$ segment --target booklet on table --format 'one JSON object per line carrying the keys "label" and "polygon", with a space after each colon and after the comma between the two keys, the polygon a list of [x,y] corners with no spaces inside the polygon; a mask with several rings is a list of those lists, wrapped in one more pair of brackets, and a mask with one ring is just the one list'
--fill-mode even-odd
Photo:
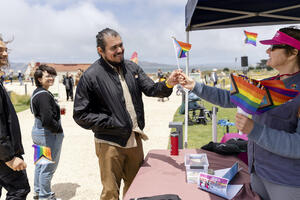
{"label": "booklet on table", "polygon": [[202,189],[227,199],[232,199],[240,190],[243,186],[244,185],[230,185],[229,183],[238,172],[240,171],[238,163],[237,162],[230,168],[223,169],[219,170],[216,170],[214,175],[211,175],[206,173],[202,173],[202,171],[199,175],[198,182],[198,187]]}

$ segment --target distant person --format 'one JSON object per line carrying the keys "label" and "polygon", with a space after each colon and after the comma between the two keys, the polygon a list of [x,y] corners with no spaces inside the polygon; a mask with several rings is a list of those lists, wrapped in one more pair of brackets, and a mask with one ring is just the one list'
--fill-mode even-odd
{"label": "distant person", "polygon": [[12,84],[13,80],[13,72],[14,71],[10,70],[8,77],[11,84]]}
{"label": "distant person", "polygon": [[46,65],[40,65],[36,70],[34,74],[35,84],[37,87],[34,91],[31,98],[31,110],[34,116],[35,120],[34,125],[32,129],[32,135],[33,143],[37,145],[49,147],[51,150],[51,156],[54,163],[42,164],[37,163],[35,166],[34,177],[34,199],[38,199],[57,200],[55,193],[51,191],[51,181],[59,163],[62,144],[64,136],[62,127],[61,123],[60,108],[55,99],[53,95],[48,89],[53,85],[55,77],[57,74],[54,68]]}
{"label": "distant person", "polygon": [[[6,199],[9,200],[26,200],[27,195],[30,191],[30,188],[27,176],[26,171],[27,164],[23,160],[24,149],[23,148],[20,128],[18,118],[16,112],[8,95],[1,82],[0,85],[0,149],[0,197],[1,195],[1,189],[4,188],[7,190]],[[0,37],[0,68],[7,66],[8,62],[7,56],[8,57],[6,45]]]}
{"label": "distant person", "polygon": [[213,69],[212,73],[211,74],[211,80],[213,83],[214,88],[218,83],[218,80],[217,69]]}
{"label": "distant person", "polygon": [[83,70],[82,69],[78,69],[78,70],[75,76],[75,86],[77,86],[80,79],[83,73]]}
{"label": "distant person", "polygon": [[18,71],[18,78],[20,85],[23,85],[23,74],[19,69]]}
{"label": "distant person", "polygon": [[96,61],[86,70],[78,84],[75,97],[73,117],[77,124],[86,129],[92,129],[94,133],[96,154],[98,158],[102,184],[103,188],[100,199],[103,200],[118,200],[121,181],[123,178],[124,182],[123,196],[126,193],[135,176],[143,162],[144,158],[142,139],[147,141],[148,137],[143,131],[145,124],[144,108],[142,97],[143,92],[146,96],[159,97],[165,97],[171,95],[173,86],[177,83],[174,79],[176,72],[173,72],[167,81],[154,83],[139,66],[135,63],[128,60],[124,60],[124,49],[122,40],[119,33],[111,29],[107,28],[99,32],[96,37],[97,41],[97,49],[100,59]]}
{"label": "distant person", "polygon": [[161,80],[163,77],[163,73],[161,69],[158,69],[157,74],[158,81],[161,82],[160,78]]}
{"label": "distant person", "polygon": [[66,75],[63,80],[63,84],[65,85],[67,100],[68,101],[70,97],[71,101],[73,101],[73,94],[74,82],[73,75],[68,73],[67,71]]}
{"label": "distant person", "polygon": [[[261,198],[265,200],[296,200],[300,199],[300,112],[300,94],[298,96],[266,112],[259,114],[255,114],[250,118],[237,112],[235,125],[242,132],[248,135],[248,164],[251,175],[251,187],[254,192],[258,193]],[[269,58],[266,65],[278,70],[278,75],[265,79],[268,80],[275,80],[282,81],[286,88],[300,91],[300,29],[293,27],[288,27],[279,29],[272,39],[260,41],[263,45],[270,45],[266,52]],[[220,106],[229,108],[237,106],[230,101],[230,91],[213,87],[210,87],[200,83],[197,83],[192,79],[183,74],[181,76],[186,78],[179,82],[186,88],[190,90],[203,99]]]}
{"label": "distant person", "polygon": [[34,74],[35,70],[32,68],[29,75],[30,77],[30,81],[31,79],[32,86],[34,86]]}

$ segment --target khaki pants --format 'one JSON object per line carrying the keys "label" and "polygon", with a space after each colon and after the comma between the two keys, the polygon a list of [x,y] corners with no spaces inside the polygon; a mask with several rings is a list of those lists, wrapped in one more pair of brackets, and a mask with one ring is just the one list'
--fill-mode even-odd
{"label": "khaki pants", "polygon": [[103,187],[101,195],[100,200],[118,200],[121,181],[123,178],[124,182],[123,195],[124,196],[133,180],[143,162],[144,156],[141,138],[136,133],[137,147],[131,148],[122,148],[111,145],[104,143],[95,143],[96,153],[98,158],[100,170],[101,180]]}

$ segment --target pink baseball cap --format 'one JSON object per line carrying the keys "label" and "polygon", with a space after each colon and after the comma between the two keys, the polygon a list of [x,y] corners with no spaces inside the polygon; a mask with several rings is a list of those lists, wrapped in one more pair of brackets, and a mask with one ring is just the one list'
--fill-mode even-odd
{"label": "pink baseball cap", "polygon": [[260,43],[266,45],[270,45],[285,44],[293,47],[299,50],[300,50],[300,41],[282,32],[278,31],[277,31],[274,37],[270,40],[264,40],[260,41]]}

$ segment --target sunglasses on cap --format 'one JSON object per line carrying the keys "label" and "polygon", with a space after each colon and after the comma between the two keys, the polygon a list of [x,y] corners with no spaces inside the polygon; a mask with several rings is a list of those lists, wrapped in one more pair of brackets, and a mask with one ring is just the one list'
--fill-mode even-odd
{"label": "sunglasses on cap", "polygon": [[272,45],[270,46],[270,50],[273,51],[276,49],[285,49],[289,46],[288,45],[280,44],[275,44],[277,45]]}

